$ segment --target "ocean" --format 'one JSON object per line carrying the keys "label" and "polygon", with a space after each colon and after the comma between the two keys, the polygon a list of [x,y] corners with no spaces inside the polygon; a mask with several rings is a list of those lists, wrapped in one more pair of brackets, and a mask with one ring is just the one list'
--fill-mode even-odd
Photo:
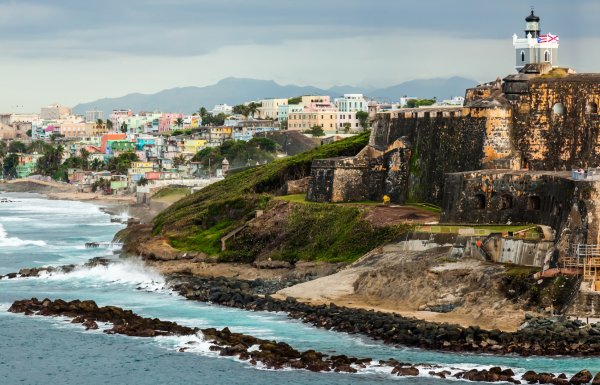
{"label": "ocean", "polygon": [[[384,345],[368,338],[314,328],[280,314],[263,312],[251,312],[189,301],[166,288],[162,277],[134,259],[106,266],[80,267],[67,274],[46,274],[39,277],[0,280],[0,384],[282,384],[375,384],[394,383],[417,384],[442,384],[451,381],[430,377],[425,369],[420,376],[411,378],[391,376],[388,369],[371,367],[356,374],[318,373],[295,370],[274,371],[262,369],[229,357],[220,357],[208,349],[209,344],[198,337],[175,337],[141,338],[105,334],[100,330],[88,331],[64,318],[32,317],[6,312],[13,301],[32,297],[69,300],[78,299],[92,299],[101,306],[114,305],[129,309],[143,316],[154,317],[196,327],[228,327],[233,331],[285,342],[300,350],[314,349],[325,353],[382,359],[394,358],[402,362],[434,364],[444,368],[464,369],[496,366],[509,367],[519,374],[529,369],[544,372],[573,374],[582,369],[588,369],[594,374],[600,370],[600,358],[547,358],[444,353]],[[81,264],[96,256],[117,258],[116,251],[108,247],[85,249],[85,242],[110,242],[115,234],[124,225],[110,222],[111,217],[94,204],[69,201],[49,200],[37,194],[3,193],[0,198],[7,198],[13,202],[0,203],[0,275],[17,271],[21,268],[52,265]],[[189,347],[185,352],[178,352],[180,347]]]}

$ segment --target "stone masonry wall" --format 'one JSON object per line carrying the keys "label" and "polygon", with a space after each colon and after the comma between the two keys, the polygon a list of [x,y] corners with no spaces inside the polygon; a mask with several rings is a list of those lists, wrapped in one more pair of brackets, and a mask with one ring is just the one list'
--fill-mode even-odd
{"label": "stone masonry wall", "polygon": [[512,134],[516,149],[521,155],[523,162],[522,166],[538,170],[557,170],[581,167],[593,167],[600,166],[600,121],[597,108],[600,103],[600,75],[579,74],[558,78],[541,77],[530,80],[527,84],[528,92],[520,95],[513,103],[513,130]]}

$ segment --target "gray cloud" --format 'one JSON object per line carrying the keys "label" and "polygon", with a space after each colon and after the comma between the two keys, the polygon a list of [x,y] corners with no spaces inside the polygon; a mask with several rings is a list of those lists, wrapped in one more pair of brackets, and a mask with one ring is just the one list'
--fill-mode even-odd
{"label": "gray cloud", "polygon": [[600,5],[597,0],[502,0],[419,1],[397,0],[105,0],[98,1],[66,0],[0,0],[0,69],[7,92],[0,93],[0,111],[21,103],[35,110],[41,105],[57,101],[69,104],[132,92],[153,92],[176,86],[205,85],[229,76],[242,76],[276,80],[280,82],[324,86],[339,84],[375,85],[379,86],[419,78],[459,75],[487,81],[512,71],[512,33],[523,33],[525,17],[532,2],[542,20],[542,29],[561,35],[561,64],[572,66],[581,71],[596,71],[600,55],[588,49],[600,42],[600,31],[596,28]]}

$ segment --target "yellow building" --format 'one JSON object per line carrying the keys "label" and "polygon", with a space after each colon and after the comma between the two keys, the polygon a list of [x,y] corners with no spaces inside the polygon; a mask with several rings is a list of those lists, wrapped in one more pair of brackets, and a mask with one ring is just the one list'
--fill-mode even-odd
{"label": "yellow building", "polygon": [[154,163],[152,162],[132,162],[129,170],[129,174],[136,175],[134,174],[143,175],[147,172],[151,172],[154,171]]}
{"label": "yellow building", "polygon": [[185,140],[184,144],[183,151],[187,153],[191,153],[195,154],[196,153],[206,146],[207,141],[205,140]]}

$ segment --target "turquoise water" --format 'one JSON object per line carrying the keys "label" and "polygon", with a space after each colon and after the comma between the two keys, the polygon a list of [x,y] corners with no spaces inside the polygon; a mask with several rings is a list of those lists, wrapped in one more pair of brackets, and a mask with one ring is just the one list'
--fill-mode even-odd
{"label": "turquoise water", "polygon": [[[79,383],[94,384],[114,383],[135,384],[197,383],[202,384],[277,384],[281,383],[306,384],[360,384],[381,383],[440,384],[448,381],[426,377],[412,378],[393,377],[375,366],[355,375],[330,373],[322,374],[299,371],[266,371],[233,359],[218,357],[207,349],[209,345],[198,337],[175,337],[147,339],[102,334],[101,330],[90,332],[61,318],[29,317],[7,313],[7,309],[14,300],[28,298],[94,299],[99,305],[115,305],[134,310],[141,315],[155,317],[197,327],[229,327],[234,331],[286,342],[299,349],[313,349],[331,354],[342,354],[379,359],[395,358],[406,362],[435,364],[451,369],[496,366],[511,367],[521,373],[528,369],[557,373],[564,372],[572,374],[583,368],[600,372],[600,358],[526,358],[442,353],[386,346],[366,338],[313,328],[280,314],[244,311],[188,301],[166,289],[162,278],[135,260],[106,267],[82,268],[68,274],[0,281],[0,383],[17,384]],[[0,274],[16,271],[22,267],[82,263],[95,256],[113,256],[113,251],[105,248],[85,249],[84,242],[108,242],[123,225],[110,223],[110,217],[96,206],[86,203],[47,200],[33,194],[1,194],[19,202],[0,204]],[[190,348],[184,354],[177,351],[183,346]]]}

